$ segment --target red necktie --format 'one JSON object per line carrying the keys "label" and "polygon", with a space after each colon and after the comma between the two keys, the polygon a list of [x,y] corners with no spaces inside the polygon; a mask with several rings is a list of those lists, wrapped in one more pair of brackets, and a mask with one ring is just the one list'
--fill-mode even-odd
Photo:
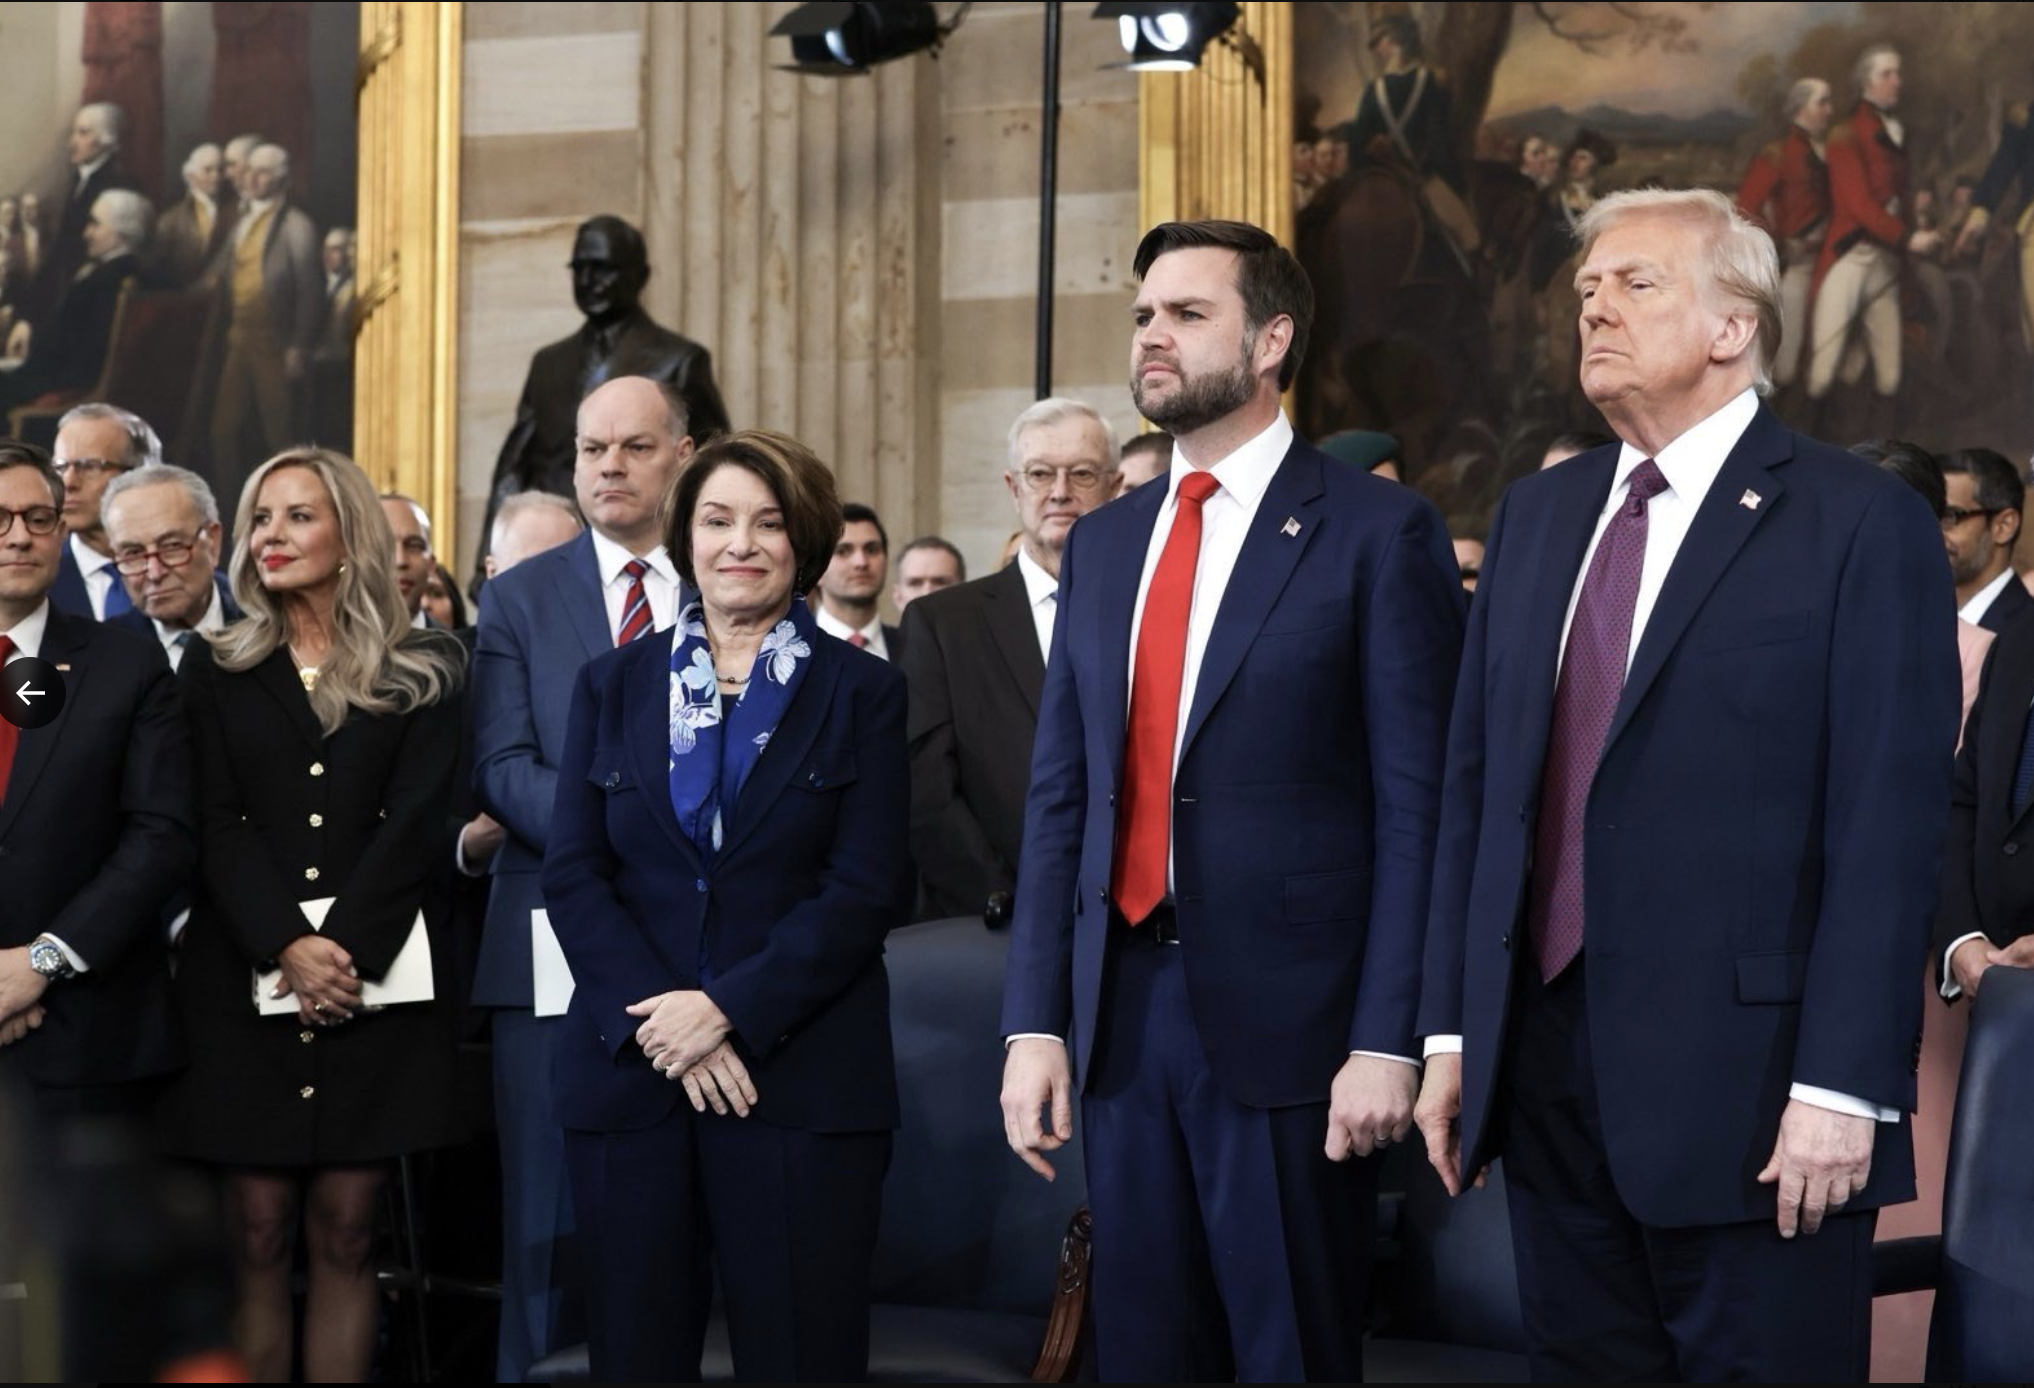
{"label": "red necktie", "polygon": [[1527,898],[1527,926],[1543,981],[1552,981],[1584,947],[1584,818],[1590,789],[1626,678],[1630,640],[1649,529],[1648,500],[1668,485],[1656,463],[1648,458],[1631,474],[1628,495],[1599,538],[1578,598],[1559,675],[1540,796],[1533,868]]}
{"label": "red necktie", "polygon": [[649,566],[641,559],[632,559],[624,565],[624,571],[631,580],[625,596],[623,612],[616,639],[616,646],[627,645],[650,631],[652,626],[652,616],[643,580]]}
{"label": "red necktie", "polygon": [[848,644],[858,649],[866,648],[869,643],[868,638],[861,631],[853,631],[847,638]]}
{"label": "red necktie", "polygon": [[1168,870],[1172,773],[1185,659],[1188,624],[1201,541],[1203,504],[1220,486],[1211,474],[1194,470],[1179,485],[1177,511],[1146,594],[1135,653],[1112,891],[1117,910],[1133,925],[1143,922],[1164,898]]}
{"label": "red necktie", "polygon": [[[9,777],[19,737],[19,730],[11,723],[0,717],[0,804],[4,804]],[[0,635],[0,667],[3,667],[17,648],[12,636]]]}

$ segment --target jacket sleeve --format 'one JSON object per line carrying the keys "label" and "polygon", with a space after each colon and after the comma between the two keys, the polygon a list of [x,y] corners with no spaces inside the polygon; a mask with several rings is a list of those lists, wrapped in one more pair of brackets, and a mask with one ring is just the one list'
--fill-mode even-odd
{"label": "jacket sleeve", "polygon": [[522,842],[540,854],[545,848],[558,779],[557,770],[545,764],[535,718],[531,685],[532,660],[548,658],[533,639],[528,603],[497,588],[480,608],[471,688],[475,789],[481,806]]}
{"label": "jacket sleeve", "polygon": [[1839,218],[1848,218],[1874,240],[1890,250],[1899,251],[1904,247],[1906,232],[1904,223],[1873,198],[1864,151],[1852,128],[1845,139],[1832,136],[1825,146],[1833,209]]}
{"label": "jacket sleeve", "polygon": [[1011,889],[1011,867],[1001,859],[961,793],[959,758],[953,719],[954,692],[939,628],[916,602],[905,610],[902,667],[909,686],[908,742],[910,781],[911,847],[932,901],[963,903],[978,911],[993,892]]}

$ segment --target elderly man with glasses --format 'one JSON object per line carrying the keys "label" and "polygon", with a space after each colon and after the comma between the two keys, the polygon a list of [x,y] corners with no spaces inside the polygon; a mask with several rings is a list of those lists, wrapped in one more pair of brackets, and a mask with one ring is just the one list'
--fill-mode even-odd
{"label": "elderly man with glasses", "polygon": [[120,580],[100,510],[110,482],[124,471],[162,462],[162,449],[155,431],[137,415],[113,405],[89,402],[72,408],[60,418],[53,451],[53,466],[66,491],[62,517],[69,533],[50,598],[54,606],[69,615],[106,621],[133,610],[133,603]]}
{"label": "elderly man with glasses", "polygon": [[160,641],[174,670],[191,642],[242,615],[219,568],[223,531],[214,494],[201,476],[182,468],[157,463],[116,475],[106,487],[100,509],[103,527],[133,610],[108,620]]}

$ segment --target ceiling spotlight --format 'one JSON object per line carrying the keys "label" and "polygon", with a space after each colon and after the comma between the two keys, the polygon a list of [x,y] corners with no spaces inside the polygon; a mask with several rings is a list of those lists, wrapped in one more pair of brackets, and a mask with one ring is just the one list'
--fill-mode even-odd
{"label": "ceiling spotlight", "polygon": [[960,16],[943,26],[932,3],[901,3],[889,0],[882,3],[807,3],[797,6],[772,27],[769,34],[789,36],[794,63],[784,69],[829,77],[863,72],[871,66],[925,49],[934,49],[958,24]]}
{"label": "ceiling spotlight", "polygon": [[1237,21],[1240,6],[1228,0],[1211,3],[1175,3],[1101,3],[1093,9],[1094,19],[1116,19],[1128,61],[1116,66],[1138,71],[1188,71],[1198,67],[1206,44],[1228,31]]}

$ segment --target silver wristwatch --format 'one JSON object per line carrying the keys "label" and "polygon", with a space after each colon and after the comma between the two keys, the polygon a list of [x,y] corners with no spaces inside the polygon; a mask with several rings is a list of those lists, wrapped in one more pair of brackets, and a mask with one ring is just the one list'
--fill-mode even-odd
{"label": "silver wristwatch", "polygon": [[65,955],[61,947],[47,934],[38,936],[29,946],[29,961],[32,968],[46,978],[54,981],[74,978],[77,972]]}

